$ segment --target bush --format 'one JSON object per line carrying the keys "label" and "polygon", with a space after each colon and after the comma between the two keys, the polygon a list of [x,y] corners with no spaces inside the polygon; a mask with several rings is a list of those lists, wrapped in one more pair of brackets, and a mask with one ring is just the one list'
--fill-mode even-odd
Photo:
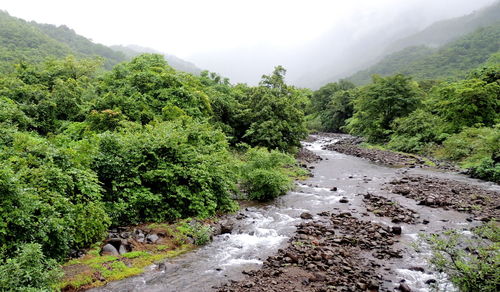
{"label": "bush", "polygon": [[43,255],[40,244],[24,244],[19,247],[15,256],[7,260],[2,264],[0,264],[0,291],[20,291],[24,292],[29,291],[33,292],[38,291],[53,291],[52,287],[62,276],[62,272],[59,266],[54,260],[48,259]]}
{"label": "bush", "polygon": [[429,148],[429,145],[442,142],[443,132],[441,119],[431,113],[421,109],[418,109],[406,117],[396,119],[393,124],[394,132],[391,136],[388,143],[388,147],[397,151],[400,151],[414,153],[419,153]]}
{"label": "bush", "polygon": [[480,178],[498,181],[498,173],[500,158],[500,127],[498,124],[496,127],[466,128],[461,132],[451,136],[443,142],[443,148],[438,151],[437,155],[443,158],[458,162],[460,166],[467,169],[471,169],[471,173]]}
{"label": "bush", "polygon": [[185,222],[176,228],[183,234],[190,237],[194,240],[194,245],[204,245],[211,241],[212,233],[212,228],[209,226],[204,224],[197,221],[192,221],[189,223]]}
{"label": "bush", "polygon": [[244,161],[241,170],[242,182],[242,186],[248,195],[248,199],[264,201],[270,200],[284,194],[293,188],[293,181],[292,177],[296,175],[295,162],[294,158],[286,154],[275,150],[269,151],[263,148],[253,148],[246,153],[243,159]]}
{"label": "bush", "polygon": [[100,135],[99,150],[93,166],[105,191],[103,198],[115,225],[124,224],[135,224],[147,221],[156,222],[179,219],[185,217],[207,217],[215,214],[215,212],[232,210],[234,206],[231,195],[235,189],[236,177],[226,138],[222,132],[212,129],[208,124],[187,119],[180,119],[175,121],[152,124],[139,129],[125,130],[119,133],[105,133]]}
{"label": "bush", "polygon": [[453,283],[459,287],[461,291],[479,291],[490,292],[497,291],[500,284],[500,229],[497,222],[493,221],[483,226],[475,229],[473,237],[469,238],[455,230],[451,230],[439,235],[434,235],[427,238],[433,251],[433,257],[430,262],[439,270],[443,271],[448,275]]}

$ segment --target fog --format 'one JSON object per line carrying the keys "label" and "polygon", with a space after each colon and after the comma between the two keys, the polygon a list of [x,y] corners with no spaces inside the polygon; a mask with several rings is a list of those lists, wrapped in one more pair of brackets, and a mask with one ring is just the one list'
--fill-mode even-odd
{"label": "fog", "polygon": [[230,78],[232,82],[257,83],[262,75],[271,72],[275,65],[283,65],[288,71],[287,80],[296,85],[314,87],[326,80],[344,77],[367,65],[388,48],[391,42],[418,31],[439,20],[465,15],[490,4],[496,0],[348,0],[342,1],[323,0],[309,1],[258,0],[248,1],[222,0],[210,1],[197,0],[173,1],[94,1],[71,1],[53,0],[41,1],[1,0],[0,9],[6,10],[13,16],[44,23],[69,26],[82,35],[105,45],[134,44],[151,48],[174,55],[195,63],[198,67],[219,73]]}

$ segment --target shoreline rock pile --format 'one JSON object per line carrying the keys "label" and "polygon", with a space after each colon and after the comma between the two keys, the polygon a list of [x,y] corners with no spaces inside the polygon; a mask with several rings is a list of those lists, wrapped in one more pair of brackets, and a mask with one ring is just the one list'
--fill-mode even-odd
{"label": "shoreline rock pile", "polygon": [[268,258],[261,269],[254,271],[245,271],[246,279],[239,281],[234,281],[217,288],[219,292],[248,291],[385,291],[381,286],[382,277],[379,272],[383,265],[383,261],[392,258],[402,258],[401,251],[395,249],[391,246],[398,240],[396,235],[402,231],[400,229],[357,219],[349,213],[331,214],[327,212],[319,213],[321,220],[307,221],[298,225],[296,234],[291,238],[287,247],[279,250],[277,254]]}

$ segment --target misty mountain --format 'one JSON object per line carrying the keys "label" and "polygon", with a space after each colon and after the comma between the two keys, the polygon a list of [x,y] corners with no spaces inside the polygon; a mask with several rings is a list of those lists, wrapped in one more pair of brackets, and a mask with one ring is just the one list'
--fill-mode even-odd
{"label": "misty mountain", "polygon": [[399,40],[392,44],[389,50],[395,52],[408,47],[413,46],[425,45],[431,47],[438,47],[448,43],[466,34],[473,32],[478,28],[492,25],[500,20],[500,2],[498,2],[493,5],[479,10],[464,16],[441,21],[435,23],[420,32]]}
{"label": "misty mountain", "polygon": [[49,57],[54,57],[59,58],[70,55],[74,55],[78,58],[99,57],[103,57],[105,68],[109,69],[116,64],[126,60],[126,56],[123,53],[115,51],[101,44],[97,44],[86,38],[75,33],[75,31],[65,26],[58,26],[47,24],[41,24],[34,22],[30,22],[11,16],[6,11],[0,11],[0,71],[4,72],[12,69],[11,64],[16,63],[22,60],[37,63],[42,61]]}
{"label": "misty mountain", "polygon": [[410,75],[418,80],[432,79],[449,80],[454,80],[466,77],[467,72],[494,58],[500,54],[500,21],[494,25],[480,28],[474,32],[466,35],[439,48],[433,48],[425,46],[417,46],[406,48],[398,52],[389,55],[376,64],[365,70],[358,72],[347,79],[357,84],[365,84],[369,83],[373,74],[388,75],[399,73]]}
{"label": "misty mountain", "polygon": [[136,45],[129,45],[125,46],[121,45],[115,45],[110,47],[111,48],[124,54],[130,59],[142,53],[149,53],[160,54],[164,55],[164,56],[167,61],[169,65],[178,70],[189,73],[195,74],[199,74],[202,70],[192,63],[184,60],[173,55],[160,52],[156,50],[149,48]]}
{"label": "misty mountain", "polygon": [[38,28],[49,37],[66,45],[77,55],[82,56],[99,56],[104,58],[105,62],[104,64],[105,68],[110,69],[115,65],[126,60],[125,55],[121,52],[116,51],[104,45],[95,43],[91,40],[78,34],[72,29],[64,25],[58,26],[50,24],[41,24],[34,22],[29,22]]}
{"label": "misty mountain", "polygon": [[[422,29],[417,30],[400,19],[396,19],[390,24],[372,32],[357,42],[351,42],[350,47],[344,49],[340,52],[336,52],[333,56],[340,55],[349,62],[342,61],[342,59],[332,60],[325,58],[323,67],[309,72],[295,81],[298,85],[315,88],[324,84],[345,78],[359,71],[361,72],[351,78],[362,85],[370,80],[369,74],[377,74],[386,75],[398,72],[411,72],[403,69],[419,59],[437,53],[436,49],[481,27],[489,26],[500,20],[500,1],[494,4],[463,16],[434,22]],[[402,18],[410,17],[407,22],[411,23],[415,21],[413,17],[403,14]],[[325,41],[325,48],[330,48],[329,44]],[[440,74],[431,74],[428,76],[439,76]],[[418,76],[425,76],[422,72]],[[440,56],[446,53],[442,51]],[[451,74],[456,76],[461,74]]]}

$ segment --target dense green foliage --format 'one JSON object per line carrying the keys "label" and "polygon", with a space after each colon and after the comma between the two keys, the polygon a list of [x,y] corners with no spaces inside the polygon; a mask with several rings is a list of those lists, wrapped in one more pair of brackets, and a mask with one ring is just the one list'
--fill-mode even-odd
{"label": "dense green foliage", "polygon": [[475,229],[472,237],[467,236],[456,230],[451,230],[447,231],[442,234],[437,234],[426,238],[433,251],[433,255],[431,262],[440,270],[445,272],[449,275],[452,282],[459,287],[461,291],[497,291],[500,284],[500,229],[497,222],[493,221]]}
{"label": "dense green foliage", "polygon": [[248,151],[243,158],[244,163],[241,169],[242,174],[242,185],[244,189],[248,194],[250,199],[265,201],[273,199],[284,194],[293,187],[293,182],[292,178],[297,171],[294,167],[295,161],[291,156],[276,150],[269,151],[263,148],[255,148]]}
{"label": "dense green foliage", "polygon": [[379,74],[385,76],[400,73],[413,76],[416,80],[424,80],[437,79],[449,81],[455,81],[465,77],[469,71],[481,65],[491,62],[490,58],[499,52],[500,48],[500,22],[489,26],[480,28],[475,31],[456,40],[444,45],[438,49],[434,49],[423,46],[413,47],[409,47],[387,56],[381,61],[367,69],[359,72],[348,79],[357,84],[365,84],[369,83],[371,74]]}
{"label": "dense green foliage", "polygon": [[[115,66],[111,71],[103,72],[99,60],[78,60],[72,57],[35,64],[23,62],[15,66],[15,71],[0,76],[0,255],[1,266],[15,274],[5,280],[11,285],[18,274],[20,289],[45,288],[48,284],[43,275],[33,270],[34,280],[26,279],[16,269],[26,263],[25,254],[32,254],[34,270],[51,259],[64,259],[73,250],[84,248],[103,239],[109,226],[170,221],[188,217],[205,218],[237,208],[232,198],[239,192],[237,185],[244,185],[250,199],[265,199],[283,194],[292,187],[292,177],[297,175],[294,158],[280,151],[293,151],[306,134],[303,109],[308,103],[308,92],[284,84],[284,68],[278,67],[270,76],[264,76],[260,86],[233,85],[216,74],[205,72],[199,77],[171,69],[161,55],[146,54]],[[206,243],[208,231],[199,229],[197,244]],[[35,244],[17,255],[16,250],[25,243]],[[241,156],[237,151],[250,147],[248,154]],[[271,152],[264,148],[252,150],[253,146],[268,147]]]}
{"label": "dense green foliage", "polygon": [[5,263],[0,263],[0,291],[38,292],[52,291],[54,285],[62,274],[60,269],[55,260],[48,259],[44,256],[40,247],[38,244],[22,244],[12,258],[6,260]]}
{"label": "dense green foliage", "polygon": [[348,121],[346,128],[352,133],[368,137],[369,142],[381,142],[386,141],[390,133],[389,131],[394,120],[410,113],[418,107],[420,101],[418,87],[409,78],[402,75],[397,75],[384,78],[378,76],[374,76],[373,83],[363,88],[354,101],[354,114]]}
{"label": "dense green foliage", "polygon": [[321,125],[314,125],[315,129],[335,131],[344,131],[366,137],[370,143],[386,143],[388,148],[399,151],[429,155],[439,158],[449,160],[468,170],[469,174],[475,177],[500,182],[500,160],[499,156],[500,134],[499,126],[500,118],[500,68],[497,61],[491,60],[492,64],[477,69],[469,73],[466,79],[454,82],[428,81],[415,82],[401,74],[387,77],[374,76],[372,83],[365,86],[335,93],[329,93],[330,88],[336,88],[337,84],[330,84],[313,93],[312,104],[320,105],[312,109]]}
{"label": "dense green foliage", "polygon": [[77,34],[72,30],[65,26],[57,26],[45,24],[39,24],[35,22],[28,22],[11,16],[6,12],[0,10],[0,72],[9,72],[13,71],[13,65],[23,61],[31,63],[39,63],[44,61],[48,57],[60,58],[71,55],[81,58],[97,57],[102,59],[106,68],[109,69],[114,65],[127,59],[123,53],[115,51],[105,46],[94,43],[90,40]]}

